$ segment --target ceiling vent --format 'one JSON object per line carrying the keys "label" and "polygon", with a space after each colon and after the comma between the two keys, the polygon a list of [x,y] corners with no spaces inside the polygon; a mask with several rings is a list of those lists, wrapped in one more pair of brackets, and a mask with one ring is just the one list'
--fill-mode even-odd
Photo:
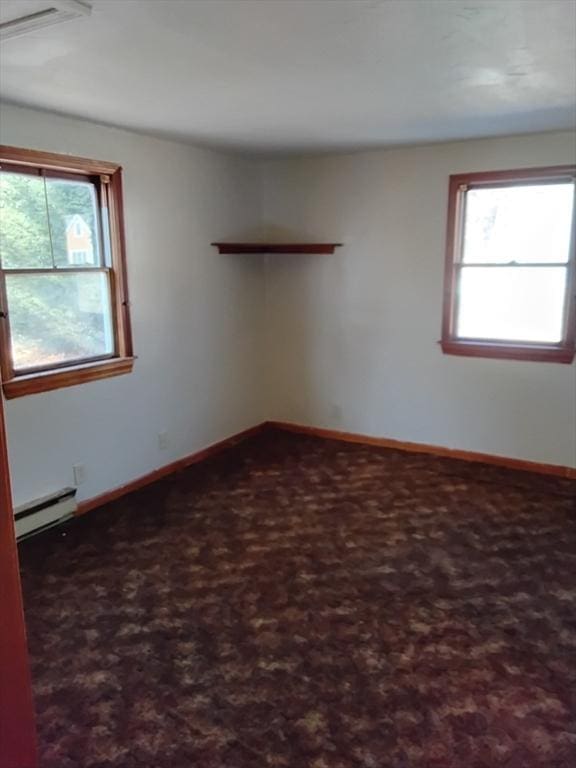
{"label": "ceiling vent", "polygon": [[44,0],[40,2],[32,0],[20,0],[16,2],[9,0],[4,0],[0,14],[0,40],[4,40],[25,35],[43,28],[75,19],[84,16],[90,15],[91,7],[87,4],[78,0]]}

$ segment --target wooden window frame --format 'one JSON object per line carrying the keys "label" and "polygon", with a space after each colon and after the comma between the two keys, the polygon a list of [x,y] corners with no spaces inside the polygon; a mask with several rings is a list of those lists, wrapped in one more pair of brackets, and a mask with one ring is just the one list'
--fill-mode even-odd
{"label": "wooden window frame", "polygon": [[102,358],[55,365],[49,368],[16,373],[13,367],[11,353],[11,342],[4,272],[0,269],[0,365],[4,394],[7,399],[43,392],[128,373],[132,370],[134,360],[130,319],[126,264],[122,186],[122,168],[117,164],[72,156],[6,146],[0,146],[0,170],[42,175],[53,178],[76,179],[88,179],[96,185],[100,214],[107,209],[110,239],[111,264],[109,270],[114,346],[113,355]]}
{"label": "wooden window frame", "polygon": [[458,266],[461,262],[463,235],[465,195],[468,190],[486,187],[525,185],[533,183],[558,182],[562,180],[574,182],[576,177],[576,165],[559,166],[450,175],[446,246],[441,349],[444,353],[454,355],[571,364],[574,359],[576,348],[576,191],[574,200],[567,272],[564,314],[564,329],[562,341],[554,345],[534,342],[501,341],[486,339],[468,339],[457,336],[455,330],[456,305],[458,285]]}

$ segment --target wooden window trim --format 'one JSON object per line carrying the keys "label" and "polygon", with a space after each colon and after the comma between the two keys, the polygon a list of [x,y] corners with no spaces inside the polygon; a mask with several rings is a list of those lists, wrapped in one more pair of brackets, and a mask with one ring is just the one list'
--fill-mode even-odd
{"label": "wooden window trim", "polygon": [[4,278],[0,282],[0,302],[4,311],[0,323],[0,340],[2,347],[0,358],[4,394],[8,398],[19,397],[128,373],[132,370],[134,360],[130,319],[125,248],[122,178],[122,167],[113,163],[7,146],[0,146],[0,166],[1,170],[44,175],[51,177],[89,180],[96,183],[101,208],[107,208],[110,236],[111,266],[109,270],[113,320],[115,353],[113,357],[89,361],[76,361],[71,365],[59,365],[46,370],[25,372],[15,375],[12,365],[10,351],[11,340],[6,316],[7,308]]}
{"label": "wooden window trim", "polygon": [[446,243],[441,349],[446,354],[475,357],[571,364],[576,354],[576,192],[574,202],[567,278],[565,316],[565,335],[560,344],[548,344],[464,339],[456,336],[454,327],[457,272],[457,266],[459,262],[463,230],[462,214],[464,195],[469,188],[521,185],[549,181],[574,180],[576,176],[576,166],[572,165],[450,175]]}
{"label": "wooden window trim", "polygon": [[4,396],[8,399],[53,390],[128,373],[132,371],[134,357],[117,357],[106,361],[64,368],[57,371],[42,372],[29,375],[18,376],[9,381],[3,383]]}

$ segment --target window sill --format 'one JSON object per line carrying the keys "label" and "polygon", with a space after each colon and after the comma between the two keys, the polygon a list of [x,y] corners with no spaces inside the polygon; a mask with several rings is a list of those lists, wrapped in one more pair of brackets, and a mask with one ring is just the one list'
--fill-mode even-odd
{"label": "window sill", "polygon": [[96,363],[16,377],[3,383],[3,391],[6,399],[14,398],[43,392],[77,385],[83,383],[130,373],[133,369],[134,357],[123,357]]}
{"label": "window sill", "polygon": [[574,346],[538,345],[516,345],[467,341],[451,339],[440,341],[443,353],[453,355],[488,358],[540,362],[551,362],[569,364],[573,362],[575,354]]}

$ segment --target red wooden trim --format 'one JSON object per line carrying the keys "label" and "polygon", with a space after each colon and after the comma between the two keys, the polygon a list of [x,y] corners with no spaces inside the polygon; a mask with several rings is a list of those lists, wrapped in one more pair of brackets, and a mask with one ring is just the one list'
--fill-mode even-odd
{"label": "red wooden trim", "polygon": [[311,254],[333,254],[336,247],[341,247],[341,243],[252,243],[237,243],[215,242],[211,244],[217,247],[220,254],[298,254],[302,253]]}
{"label": "red wooden trim", "polygon": [[395,449],[404,451],[458,459],[478,463],[482,463],[541,474],[557,476],[576,480],[576,468],[530,461],[508,457],[450,448],[442,446],[404,441],[388,438],[376,437],[359,434],[278,421],[265,422],[267,426],[286,431],[329,439]]}
{"label": "red wooden trim", "polygon": [[567,179],[572,179],[576,178],[576,165],[560,165],[558,166],[538,167],[508,170],[474,172],[468,173],[458,174],[450,176],[450,180],[454,180],[456,186],[465,185],[471,186],[503,182],[506,183],[512,183],[518,181],[524,184],[531,179],[538,180],[556,180],[563,176]]}
{"label": "red wooden trim", "polygon": [[261,433],[265,428],[265,424],[259,424],[218,442],[176,461],[171,463],[97,496],[79,503],[76,514],[81,515],[91,510],[102,506],[123,496],[138,490],[169,475],[212,457],[249,438]]}
{"label": "red wooden trim", "polygon": [[0,763],[3,768],[34,768],[37,764],[34,713],[26,641],[26,636],[14,525],[5,429],[3,401],[0,394],[0,613]]}
{"label": "red wooden trim", "polygon": [[460,174],[450,176],[449,184],[444,281],[441,346],[444,353],[454,355],[542,362],[571,363],[576,355],[576,200],[574,206],[566,290],[565,337],[560,345],[498,343],[488,340],[470,340],[457,338],[454,333],[454,319],[456,304],[456,293],[457,265],[460,261],[460,255],[465,196],[462,188],[503,184],[525,184],[532,180],[539,182],[576,178],[576,166],[572,165]]}
{"label": "red wooden trim", "polygon": [[125,239],[125,231],[123,201],[123,189],[122,172],[119,168],[110,178],[108,182],[102,184],[107,197],[113,267],[113,279],[116,284],[111,286],[115,309],[116,319],[116,344],[121,357],[131,357],[133,353],[133,347],[130,314]]}
{"label": "red wooden trim", "polygon": [[442,343],[451,339],[452,331],[452,320],[454,313],[455,285],[456,271],[454,267],[457,242],[461,241],[462,203],[462,196],[460,192],[461,183],[456,176],[451,176],[449,182],[448,208],[446,238],[446,249],[444,279],[443,313],[442,318]]}
{"label": "red wooden trim", "polygon": [[442,351],[447,354],[472,357],[517,360],[539,362],[551,362],[569,364],[573,362],[575,355],[575,350],[573,345],[568,344],[560,346],[516,345],[511,345],[486,342],[454,339],[441,342]]}
{"label": "red wooden trim", "polygon": [[9,399],[77,385],[83,383],[125,374],[132,372],[134,357],[126,358],[114,358],[81,366],[76,366],[63,369],[54,370],[19,376],[4,382],[3,389],[5,397]]}
{"label": "red wooden trim", "polygon": [[72,174],[97,175],[112,175],[121,168],[119,164],[74,156],[41,151],[4,145],[0,145],[0,167],[4,170],[10,170],[10,166],[41,167],[45,169],[66,171]]}
{"label": "red wooden trim", "polygon": [[[0,169],[5,172],[24,174],[40,178],[55,179],[61,179],[94,184],[96,180],[101,177],[97,174],[92,174],[84,173],[80,170],[74,173],[68,170],[45,169],[34,164],[28,165],[24,165],[10,161],[4,161],[0,156]],[[0,147],[0,153],[6,148]]]}
{"label": "red wooden trim", "polygon": [[576,480],[576,468],[527,461],[511,458],[430,445],[369,436],[278,421],[266,421],[153,471],[104,493],[79,503],[76,515],[82,515],[190,466],[210,458],[245,440],[272,429],[280,430],[355,443],[448,457],[474,462],[478,462],[543,474],[559,476]]}

